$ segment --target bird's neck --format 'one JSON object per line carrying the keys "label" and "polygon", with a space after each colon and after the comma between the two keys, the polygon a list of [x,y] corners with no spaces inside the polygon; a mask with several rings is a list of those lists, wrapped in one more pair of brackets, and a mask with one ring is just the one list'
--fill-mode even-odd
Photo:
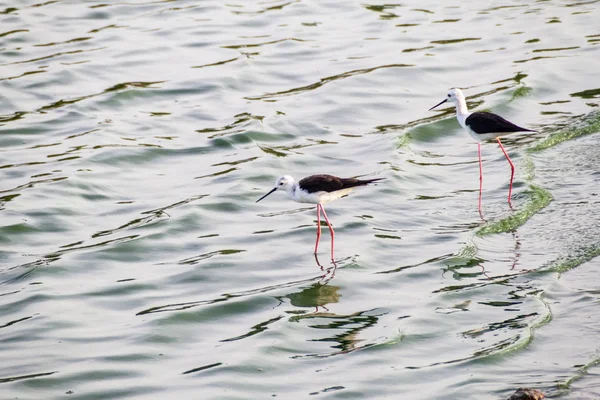
{"label": "bird's neck", "polygon": [[298,183],[295,182],[294,184],[287,188],[286,192],[291,199],[295,199],[298,189],[299,191]]}
{"label": "bird's neck", "polygon": [[466,118],[469,116],[469,113],[467,105],[465,100],[463,99],[456,104],[456,109],[457,119],[462,126],[466,128],[465,123]]}

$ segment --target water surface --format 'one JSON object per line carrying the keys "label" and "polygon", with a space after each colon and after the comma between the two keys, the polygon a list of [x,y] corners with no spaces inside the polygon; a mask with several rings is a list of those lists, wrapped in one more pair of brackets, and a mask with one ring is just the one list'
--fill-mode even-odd
{"label": "water surface", "polygon": [[[507,398],[517,387],[534,387],[559,398],[598,398],[598,287],[594,284],[600,251],[598,142],[600,91],[597,81],[600,35],[598,2],[546,1],[374,3],[333,1],[185,2],[24,1],[0,4],[0,357],[0,381],[3,397],[25,399],[102,399],[207,398],[216,399],[281,398],[412,399]],[[476,146],[455,121],[452,107],[428,112],[453,85],[464,88],[470,108],[491,110],[538,132],[511,136],[503,140],[517,168],[512,210],[506,202],[510,169],[496,144],[484,144],[484,219],[477,212],[478,171]],[[326,207],[337,233],[334,263],[328,258],[329,236],[325,228],[318,258],[313,255],[316,217],[313,205],[292,203],[280,192],[255,205],[280,175],[304,176],[316,173],[387,178]]]}

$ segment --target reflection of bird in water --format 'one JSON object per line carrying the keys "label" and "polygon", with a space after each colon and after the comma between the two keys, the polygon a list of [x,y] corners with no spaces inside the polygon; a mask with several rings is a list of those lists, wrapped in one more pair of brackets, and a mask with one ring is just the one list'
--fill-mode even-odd
{"label": "reflection of bird in water", "polygon": [[[475,254],[465,257],[458,255],[457,259],[461,260],[461,263],[454,261],[446,265],[446,267],[442,269],[442,278],[446,272],[451,272],[454,276],[456,280],[462,280],[466,278],[473,277],[478,277],[481,273],[489,280],[490,278],[487,274],[483,265],[486,260],[479,257],[475,257]],[[472,268],[477,266],[477,267],[481,268],[481,272],[478,273],[464,272],[459,271],[464,268]],[[453,286],[455,285],[440,289],[438,290],[443,291],[449,291],[457,289],[463,286]]]}
{"label": "reflection of bird in water", "polygon": [[320,263],[317,254],[315,253],[314,255],[316,263],[320,268],[320,270],[325,272],[325,273],[321,278],[318,283],[325,285],[331,280],[335,277],[335,274],[337,270],[337,266],[336,262],[332,259],[331,261],[333,265],[333,267],[328,267],[326,270]]}
{"label": "reflection of bird in water", "polygon": [[[387,312],[373,309],[342,315],[330,312],[326,305],[339,302],[341,297],[339,286],[329,284],[336,273],[337,265],[333,262],[333,267],[325,268],[321,265],[316,255],[315,260],[320,269],[326,272],[317,283],[298,292],[285,295],[292,305],[298,308],[314,308],[314,312],[309,312],[299,309],[287,311],[291,315],[290,322],[303,322],[310,323],[306,327],[314,328],[320,337],[309,340],[313,342],[332,343],[331,347],[334,351],[329,350],[323,353],[315,353],[293,356],[293,358],[308,357],[327,357],[338,354],[343,354],[371,346],[376,343],[366,341],[361,337],[361,333],[377,324],[379,317]],[[321,337],[324,333],[327,337]]]}
{"label": "reflection of bird in water", "polygon": [[372,310],[361,311],[350,314],[342,315],[331,313],[313,313],[291,317],[290,321],[298,322],[303,321],[314,321],[308,326],[317,329],[320,335],[332,335],[311,340],[311,341],[325,343],[332,343],[333,352],[315,353],[308,354],[293,357],[293,358],[304,357],[326,357],[338,354],[345,354],[357,350],[366,348],[375,345],[375,342],[366,340],[360,334],[379,323],[379,317],[387,313],[371,309]]}
{"label": "reflection of bird in water", "polygon": [[540,391],[540,390],[528,388],[520,388],[507,400],[542,400],[546,398],[543,392]]}
{"label": "reflection of bird in water", "polygon": [[514,174],[514,165],[504,148],[499,137],[518,132],[533,132],[532,130],[520,127],[514,124],[500,116],[489,112],[469,112],[467,106],[464,95],[460,89],[456,88],[451,88],[445,99],[430,109],[431,110],[448,101],[453,103],[456,107],[457,118],[460,125],[478,142],[478,150],[480,173],[479,203],[478,210],[481,215],[482,172],[481,148],[480,142],[484,140],[496,139],[501,149],[509,163],[511,168],[511,174],[508,197],[508,203],[512,208],[511,199],[512,189]]}
{"label": "reflection of bird in water", "polygon": [[[474,275],[472,274],[459,272],[460,269],[465,268],[471,268],[475,266],[481,267],[481,272],[488,280],[492,279],[485,268],[485,264],[494,260],[489,260],[476,256],[479,252],[478,246],[474,242],[469,247],[468,255],[464,250],[457,256],[464,259],[464,261],[460,263],[453,262],[451,265],[447,265],[443,270],[442,277],[447,271],[451,271],[455,276],[457,280],[461,280],[465,278]],[[534,271],[536,269],[522,269],[515,274],[514,275],[515,269],[519,262],[522,255],[521,251],[521,242],[517,229],[510,232],[514,241],[514,245],[510,259],[511,259],[510,274],[504,275],[505,268],[500,276],[500,277],[507,276],[513,276]],[[508,261],[505,259],[497,259],[497,261]],[[493,251],[498,254],[498,249]],[[495,276],[494,278],[498,278],[499,276]],[[458,286],[455,288],[463,288]]]}
{"label": "reflection of bird in water", "polygon": [[518,262],[521,255],[520,251],[521,243],[518,234],[516,230],[515,230],[513,231],[512,232],[512,236],[515,241],[515,251],[514,260],[511,267],[511,270],[514,270]]}
{"label": "reflection of bird in water", "polygon": [[311,307],[315,307],[315,312],[319,312],[319,307],[323,308],[327,311],[329,311],[325,304],[338,303],[341,296],[338,292],[340,287],[321,283],[317,283],[301,291],[301,292],[289,294],[285,297],[289,298],[290,302],[293,306],[306,308]]}
{"label": "reflection of bird in water", "polygon": [[356,187],[363,186],[384,179],[380,178],[362,180],[354,178],[341,178],[330,175],[321,174],[306,177],[297,182],[291,176],[287,175],[281,177],[276,180],[275,187],[269,192],[256,201],[257,203],[278,189],[285,190],[288,195],[293,201],[301,203],[309,203],[317,205],[317,238],[314,252],[317,253],[321,234],[320,215],[323,214],[331,234],[331,257],[333,260],[334,254],[334,240],[335,234],[323,206],[326,203],[335,200],[348,194]]}

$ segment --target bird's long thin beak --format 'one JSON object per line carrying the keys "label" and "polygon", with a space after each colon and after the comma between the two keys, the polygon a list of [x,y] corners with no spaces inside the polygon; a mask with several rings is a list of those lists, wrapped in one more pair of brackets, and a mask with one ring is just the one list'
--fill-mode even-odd
{"label": "bird's long thin beak", "polygon": [[429,111],[430,111],[444,103],[447,102],[447,99],[445,99],[436,105],[430,108]]}
{"label": "bird's long thin beak", "polygon": [[277,190],[277,187],[274,188],[269,192],[256,201],[256,203],[260,201],[268,196]]}

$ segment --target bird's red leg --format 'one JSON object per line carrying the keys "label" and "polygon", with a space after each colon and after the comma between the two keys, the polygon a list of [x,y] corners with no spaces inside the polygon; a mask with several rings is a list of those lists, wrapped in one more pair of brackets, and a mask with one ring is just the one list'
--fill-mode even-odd
{"label": "bird's red leg", "polygon": [[323,206],[321,204],[321,209],[325,218],[327,223],[330,230],[331,236],[331,257],[333,261],[334,255],[334,242],[335,234],[333,229],[328,218]]}
{"label": "bird's red leg", "polygon": [[497,138],[498,143],[501,149],[509,163],[511,168],[511,175],[509,187],[508,202],[510,204],[508,205],[512,207],[511,200],[512,189],[514,174],[514,165],[504,148],[500,140],[500,138]]}
{"label": "bird's red leg", "polygon": [[320,215],[321,204],[317,204],[317,236],[315,248],[314,253],[317,254],[319,242],[321,234]]}
{"label": "bird's red leg", "polygon": [[482,210],[481,210],[482,190],[482,178],[483,180],[482,173],[482,166],[481,149],[481,145],[478,141],[478,149],[479,169],[480,174],[479,179],[480,184],[479,188],[478,210],[481,216]]}

